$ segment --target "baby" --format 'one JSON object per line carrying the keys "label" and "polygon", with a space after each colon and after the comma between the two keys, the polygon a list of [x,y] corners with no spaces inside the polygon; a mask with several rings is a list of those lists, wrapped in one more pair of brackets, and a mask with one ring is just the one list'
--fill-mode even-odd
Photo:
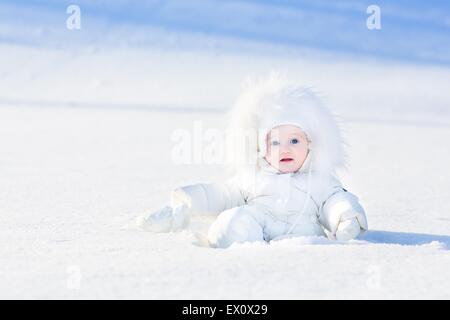
{"label": "baby", "polygon": [[339,129],[334,119],[327,109],[311,90],[291,83],[278,77],[272,77],[266,81],[250,84],[239,97],[231,113],[231,127],[235,129],[252,129],[256,132],[254,144],[250,143],[249,158],[255,160],[238,167],[234,176],[224,183],[201,183],[182,187],[172,191],[171,204],[144,217],[142,223],[146,229],[155,232],[164,232],[180,230],[187,226],[192,215],[213,215],[217,217],[209,229],[207,239],[210,246],[225,248],[236,242],[267,241],[295,236],[325,236],[330,239],[345,240],[353,239],[368,228],[365,213],[356,196],[344,189],[336,176],[336,170],[343,165],[343,145]]}

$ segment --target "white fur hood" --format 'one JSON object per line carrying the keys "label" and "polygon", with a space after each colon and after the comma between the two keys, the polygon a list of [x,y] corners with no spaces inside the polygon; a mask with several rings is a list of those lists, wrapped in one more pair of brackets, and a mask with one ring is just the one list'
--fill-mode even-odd
{"label": "white fur hood", "polygon": [[339,127],[335,118],[312,89],[300,85],[289,81],[285,78],[277,75],[271,75],[268,79],[256,81],[248,81],[235,103],[229,114],[229,132],[233,132],[234,138],[228,149],[229,154],[233,154],[232,161],[235,171],[245,168],[253,167],[258,171],[266,151],[266,135],[273,127],[283,124],[293,124],[299,126],[307,135],[310,141],[310,152],[307,160],[299,171],[304,171],[310,167],[312,171],[321,176],[336,176],[336,170],[344,165],[344,144]]}

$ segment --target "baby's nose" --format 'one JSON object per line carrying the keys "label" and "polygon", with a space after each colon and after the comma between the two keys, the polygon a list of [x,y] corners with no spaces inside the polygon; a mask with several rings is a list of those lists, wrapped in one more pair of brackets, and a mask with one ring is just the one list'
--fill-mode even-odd
{"label": "baby's nose", "polygon": [[282,144],[281,146],[280,144],[279,152],[280,154],[285,153],[290,153],[292,150],[292,146],[289,144]]}
{"label": "baby's nose", "polygon": [[290,150],[286,149],[282,150],[279,151],[279,156],[281,157],[285,156],[289,156],[292,155],[292,151],[291,153]]}

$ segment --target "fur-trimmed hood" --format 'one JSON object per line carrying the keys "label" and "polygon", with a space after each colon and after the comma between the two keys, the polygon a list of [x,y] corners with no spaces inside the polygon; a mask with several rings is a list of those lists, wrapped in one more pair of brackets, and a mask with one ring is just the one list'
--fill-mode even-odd
{"label": "fur-trimmed hood", "polygon": [[306,134],[310,142],[310,151],[306,162],[299,171],[304,171],[310,167],[312,171],[322,176],[335,176],[337,169],[344,166],[344,144],[339,127],[335,118],[313,90],[290,81],[278,75],[271,75],[268,79],[255,81],[248,80],[230,112],[228,122],[228,129],[234,136],[228,146],[228,155],[232,155],[232,164],[235,170],[252,167],[258,170],[266,152],[266,135],[275,126],[285,124],[291,124],[299,126]]}

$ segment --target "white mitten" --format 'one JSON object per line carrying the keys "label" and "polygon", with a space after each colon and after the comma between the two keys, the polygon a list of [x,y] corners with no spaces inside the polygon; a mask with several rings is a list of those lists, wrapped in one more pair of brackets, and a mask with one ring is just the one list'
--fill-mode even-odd
{"label": "white mitten", "polygon": [[178,231],[184,229],[188,225],[189,221],[189,208],[186,206],[178,206],[174,208],[167,206],[163,207],[163,208],[142,216],[138,217],[137,223],[139,227],[145,230],[153,232],[163,232]]}
{"label": "white mitten", "polygon": [[368,229],[367,221],[364,210],[360,204],[357,197],[349,192],[343,191],[334,194],[326,201],[322,209],[319,219],[327,234],[330,239],[345,240],[353,239],[361,233]]}
{"label": "white mitten", "polygon": [[345,220],[340,222],[337,229],[336,234],[336,239],[340,241],[347,241],[355,238],[360,234],[361,228],[359,223],[356,218],[350,218],[352,219]]}
{"label": "white mitten", "polygon": [[190,221],[190,209],[189,207],[185,205],[181,205],[174,208],[173,207],[172,213],[173,217],[171,230],[174,231],[179,231],[185,229],[188,225]]}

